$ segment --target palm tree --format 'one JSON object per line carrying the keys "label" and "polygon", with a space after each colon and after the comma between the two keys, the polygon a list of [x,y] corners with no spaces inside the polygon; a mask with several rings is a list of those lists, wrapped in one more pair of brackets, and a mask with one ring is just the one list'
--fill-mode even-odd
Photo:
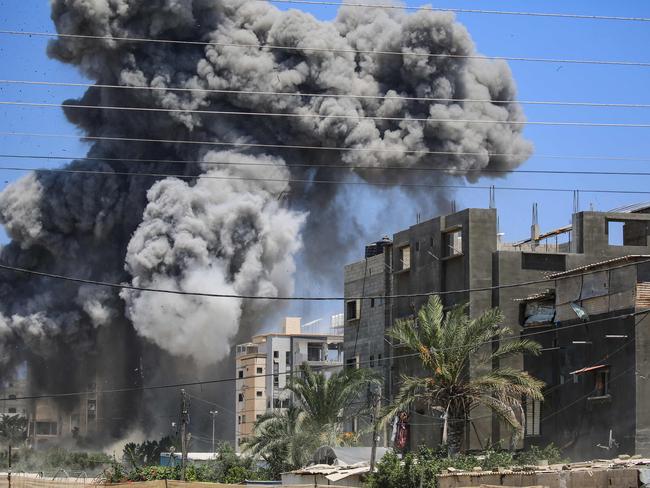
{"label": "palm tree", "polygon": [[292,394],[292,404],[287,410],[270,412],[260,418],[255,424],[254,435],[246,444],[245,448],[254,455],[259,455],[272,465],[278,465],[278,457],[286,460],[284,470],[304,466],[315,449],[323,444],[336,445],[341,441],[341,430],[346,421],[364,410],[366,402],[358,401],[369,386],[379,384],[379,377],[368,369],[349,369],[333,373],[329,377],[321,372],[316,372],[306,364],[301,366],[296,374],[289,379],[286,389]]}
{"label": "palm tree", "polygon": [[[493,342],[513,333],[508,327],[500,326],[503,316],[498,309],[488,310],[476,319],[469,319],[466,305],[457,306],[444,313],[440,297],[432,296],[418,312],[416,319],[398,320],[388,334],[403,347],[417,353],[424,371],[422,376],[401,376],[402,384],[393,404],[385,413],[384,419],[388,420],[415,403],[424,404],[434,411],[439,412],[444,420],[442,442],[446,444],[450,455],[460,451],[466,422],[472,410],[479,406],[487,407],[514,430],[515,438],[522,434],[522,402],[526,399],[542,400],[543,382],[522,371],[499,365],[501,361],[519,354],[539,354],[541,346],[534,341],[523,339],[511,339],[501,342],[496,349],[490,347]],[[469,374],[470,360],[476,373]]]}
{"label": "palm tree", "polygon": [[0,443],[7,445],[17,446],[25,441],[27,433],[27,418],[17,415],[0,415]]}

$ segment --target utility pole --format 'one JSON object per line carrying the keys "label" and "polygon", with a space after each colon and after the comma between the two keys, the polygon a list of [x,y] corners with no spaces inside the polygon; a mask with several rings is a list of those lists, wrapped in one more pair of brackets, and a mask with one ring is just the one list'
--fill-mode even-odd
{"label": "utility pole", "polygon": [[380,391],[374,391],[370,394],[373,401],[373,411],[371,417],[373,425],[372,436],[372,444],[370,462],[370,473],[372,474],[374,471],[376,456],[377,447],[379,439],[379,432],[378,430],[380,414],[381,404],[381,396]]}
{"label": "utility pole", "polygon": [[214,455],[216,451],[215,448],[215,419],[218,412],[217,410],[212,410],[209,412],[212,417],[212,452]]}
{"label": "utility pole", "polygon": [[181,416],[180,420],[181,424],[181,448],[182,452],[181,463],[181,481],[185,481],[185,476],[187,461],[187,451],[188,447],[187,436],[187,427],[189,423],[189,410],[187,396],[185,390],[181,388]]}
{"label": "utility pole", "polygon": [[12,487],[11,471],[12,473],[12,449],[11,442],[8,447],[8,477],[7,475],[8,481],[8,488]]}

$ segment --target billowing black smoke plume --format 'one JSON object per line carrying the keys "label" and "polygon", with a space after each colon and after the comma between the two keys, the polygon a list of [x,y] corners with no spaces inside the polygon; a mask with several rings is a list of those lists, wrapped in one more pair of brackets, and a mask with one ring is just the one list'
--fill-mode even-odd
{"label": "billowing black smoke plume", "polygon": [[[88,135],[206,142],[202,144],[97,141],[88,152],[92,160],[73,161],[69,168],[118,172],[175,174],[192,178],[33,173],[14,183],[0,195],[0,217],[12,241],[2,249],[2,263],[89,279],[179,290],[251,295],[292,295],[296,256],[303,249],[303,261],[316,273],[340,274],[337,252],[322,253],[350,242],[343,206],[337,198],[344,186],[286,182],[277,180],[360,180],[396,184],[411,181],[412,172],[377,171],[354,166],[453,167],[461,176],[466,169],[512,169],[528,157],[532,147],[521,135],[523,114],[515,99],[515,86],[506,63],[458,57],[427,57],[416,54],[474,55],[477,51],[467,31],[451,14],[421,11],[410,15],[394,10],[342,8],[333,22],[323,22],[296,10],[283,12],[264,2],[239,0],[52,0],[52,17],[58,33],[208,42],[212,45],[61,38],[48,45],[51,57],[75,66],[97,84],[154,87],[158,90],[90,88],[76,104],[174,109],[298,114],[305,117],[230,116],[177,112],[134,112],[65,108],[66,117]],[[11,361],[28,358],[37,372],[37,386],[48,391],[85,387],[96,374],[105,385],[119,386],[143,381],[142,361],[164,371],[170,357],[189,358],[202,367],[226,359],[237,336],[258,326],[274,304],[263,301],[206,298],[113,290],[3,272],[0,290],[0,340],[6,347],[0,356]],[[235,90],[336,95],[325,97],[224,93],[202,90]],[[292,145],[354,149],[347,151],[246,147],[241,144]],[[502,103],[478,103],[419,101],[409,98],[484,99]],[[418,172],[418,181],[440,182],[442,177]],[[269,49],[263,45],[336,50]],[[398,51],[403,55],[360,53],[351,51]],[[196,179],[197,174],[237,179]],[[327,166],[333,164],[351,166],[346,172]],[[181,165],[164,160],[203,161]],[[418,197],[439,200],[441,192]],[[496,121],[500,123],[471,123],[466,120]],[[160,162],[133,162],[128,159],[146,159]]]}

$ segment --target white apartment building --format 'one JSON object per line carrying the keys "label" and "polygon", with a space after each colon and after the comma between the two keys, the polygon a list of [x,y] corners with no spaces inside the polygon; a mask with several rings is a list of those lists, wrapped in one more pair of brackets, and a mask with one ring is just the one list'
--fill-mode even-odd
{"label": "white apartment building", "polygon": [[235,447],[239,450],[241,444],[252,434],[255,422],[265,412],[288,407],[291,400],[290,394],[286,389],[287,382],[292,374],[305,362],[315,370],[323,369],[326,374],[338,370],[343,364],[343,335],[339,329],[342,322],[339,314],[332,317],[328,331],[306,331],[309,327],[301,327],[301,317],[286,317],[281,324],[281,331],[254,336],[251,342],[238,345],[236,351],[236,372],[237,376],[235,397],[236,413],[235,425],[236,439]]}

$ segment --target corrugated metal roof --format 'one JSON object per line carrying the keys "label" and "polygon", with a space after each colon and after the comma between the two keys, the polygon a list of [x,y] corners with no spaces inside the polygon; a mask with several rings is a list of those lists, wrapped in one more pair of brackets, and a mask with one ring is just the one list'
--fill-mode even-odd
{"label": "corrugated metal roof", "polygon": [[636,284],[636,305],[640,307],[646,308],[650,308],[650,282],[640,282]]}
{"label": "corrugated metal roof", "polygon": [[630,213],[641,212],[639,211],[650,209],[650,202],[639,202],[639,203],[618,207],[609,211],[609,212],[622,213]]}
{"label": "corrugated metal roof", "polygon": [[628,261],[632,261],[640,259],[650,259],[650,255],[645,254],[643,255],[628,255],[609,259],[589,264],[569,270],[548,275],[547,278],[554,278],[571,274],[583,271],[590,269],[608,265],[620,262]]}
{"label": "corrugated metal roof", "polygon": [[550,298],[555,296],[555,290],[550,288],[540,292],[521,298],[516,298],[512,301],[519,302],[528,301],[540,299],[545,298]]}

